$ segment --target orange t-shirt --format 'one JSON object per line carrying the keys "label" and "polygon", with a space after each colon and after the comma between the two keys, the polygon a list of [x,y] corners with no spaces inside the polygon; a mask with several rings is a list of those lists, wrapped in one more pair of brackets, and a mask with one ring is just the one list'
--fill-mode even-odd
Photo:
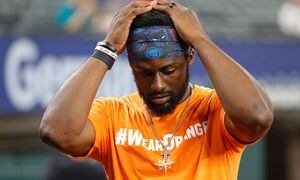
{"label": "orange t-shirt", "polygon": [[123,179],[138,180],[145,179],[154,180],[177,179],[200,180],[198,179],[219,180],[232,180],[237,179],[239,164],[245,145],[240,143],[230,135],[225,126],[224,121],[225,114],[215,90],[198,86],[194,86],[190,101],[187,110],[183,116],[183,121],[173,139],[172,134],[182,112],[188,100],[188,98],[177,106],[174,112],[168,115],[161,117],[152,117],[154,123],[158,132],[159,138],[166,144],[168,149],[171,153],[169,157],[171,161],[171,166],[162,166],[162,146],[156,138],[147,119],[145,107],[138,93],[137,92],[120,98],[100,98],[95,100],[92,106],[89,117],[94,127],[96,134],[95,142],[86,157],[92,158],[102,163],[104,166],[109,179],[115,179],[119,180]]}

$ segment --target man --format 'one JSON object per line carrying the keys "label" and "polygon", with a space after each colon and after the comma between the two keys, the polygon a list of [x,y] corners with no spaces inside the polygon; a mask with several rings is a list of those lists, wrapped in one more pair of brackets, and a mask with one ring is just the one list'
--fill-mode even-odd
{"label": "man", "polygon": [[[241,155],[246,145],[256,142],[266,134],[273,122],[273,112],[271,102],[258,83],[251,75],[236,62],[217,47],[206,35],[195,13],[182,5],[168,0],[136,1],[128,5],[115,15],[105,41],[98,44],[94,53],[82,66],[67,79],[57,93],[44,114],[40,129],[42,139],[47,143],[75,157],[92,157],[103,164],[110,179],[233,179],[237,179],[238,169]],[[138,92],[119,98],[100,98],[93,101],[99,85],[108,69],[112,68],[112,64],[116,58],[116,52],[121,53],[126,45],[128,57],[136,82]],[[213,83],[215,90],[188,84],[188,70],[194,60],[194,51],[187,47],[191,47],[197,52]]]}

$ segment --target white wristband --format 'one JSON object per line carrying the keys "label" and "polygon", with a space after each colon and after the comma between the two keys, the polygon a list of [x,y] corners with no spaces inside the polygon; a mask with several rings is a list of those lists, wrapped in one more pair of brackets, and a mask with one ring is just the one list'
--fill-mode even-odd
{"label": "white wristband", "polygon": [[114,59],[116,62],[118,55],[117,54],[109,50],[109,49],[102,46],[97,45],[95,48],[95,50],[98,50],[108,55]]}

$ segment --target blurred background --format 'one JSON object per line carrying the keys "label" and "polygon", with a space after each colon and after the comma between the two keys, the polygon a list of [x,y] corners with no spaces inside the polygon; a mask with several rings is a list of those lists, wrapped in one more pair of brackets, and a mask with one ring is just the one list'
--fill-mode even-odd
{"label": "blurred background", "polygon": [[[23,180],[44,179],[54,166],[69,160],[55,150],[44,145],[38,137],[38,129],[43,111],[60,84],[72,72],[93,52],[96,42],[104,38],[114,12],[130,1],[123,0],[0,0],[0,127],[0,179]],[[300,29],[300,0],[185,0],[181,2],[197,12],[208,34],[220,47],[234,58],[259,80],[270,96],[275,106],[275,121],[268,135],[260,142],[247,148],[242,159],[239,175],[239,180],[300,180]],[[108,74],[97,96],[119,96],[135,91],[135,85],[126,58],[123,54],[112,70]],[[200,62],[196,61],[191,70],[190,80],[194,83],[206,86],[211,86],[210,81]],[[93,161],[84,162],[94,167],[101,171],[101,167]]]}

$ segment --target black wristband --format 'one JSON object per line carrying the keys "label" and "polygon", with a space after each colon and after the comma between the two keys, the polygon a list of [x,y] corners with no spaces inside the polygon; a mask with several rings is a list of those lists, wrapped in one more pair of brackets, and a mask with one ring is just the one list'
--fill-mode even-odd
{"label": "black wristband", "polygon": [[118,54],[118,52],[116,48],[107,41],[105,40],[101,41],[96,44],[99,45],[109,49],[110,50],[115,53]]}
{"label": "black wristband", "polygon": [[99,59],[101,61],[107,65],[108,69],[111,69],[115,61],[112,57],[101,51],[97,50],[96,49],[92,55],[92,57]]}

